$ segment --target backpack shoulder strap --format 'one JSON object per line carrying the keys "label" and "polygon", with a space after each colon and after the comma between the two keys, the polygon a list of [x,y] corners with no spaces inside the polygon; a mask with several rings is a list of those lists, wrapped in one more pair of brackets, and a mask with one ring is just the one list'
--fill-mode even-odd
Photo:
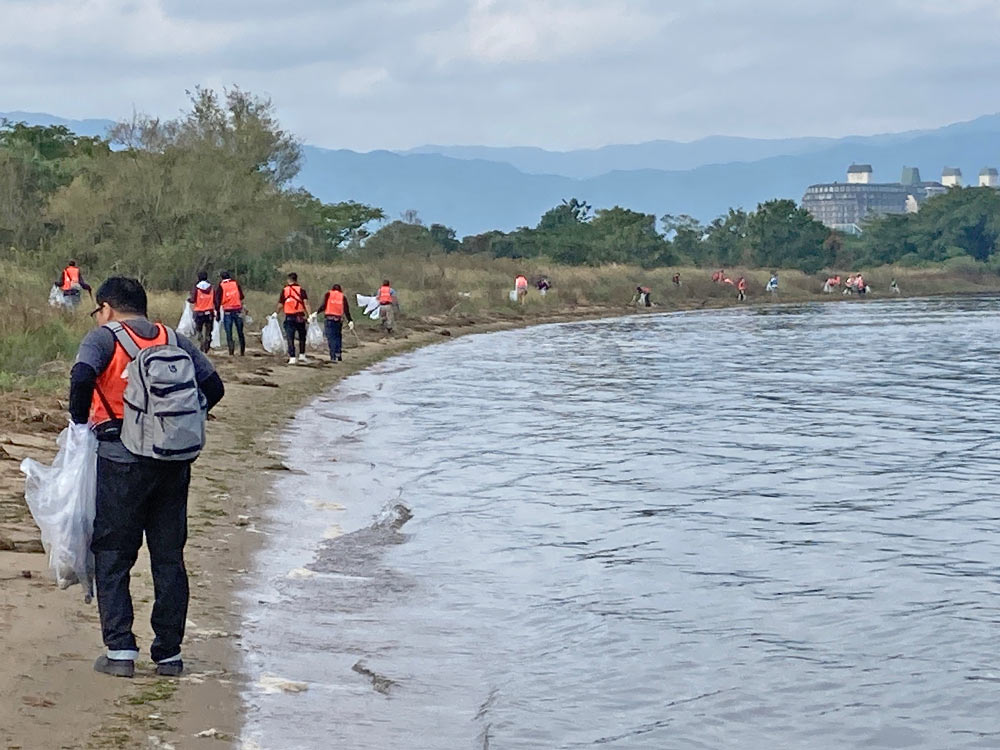
{"label": "backpack shoulder strap", "polygon": [[134,360],[141,350],[129,334],[124,325],[117,321],[112,321],[104,326],[111,331],[119,345],[121,345],[130,358]]}
{"label": "backpack shoulder strap", "polygon": [[177,335],[173,328],[164,325],[162,326],[166,333],[167,338],[166,345],[174,347],[178,346]]}

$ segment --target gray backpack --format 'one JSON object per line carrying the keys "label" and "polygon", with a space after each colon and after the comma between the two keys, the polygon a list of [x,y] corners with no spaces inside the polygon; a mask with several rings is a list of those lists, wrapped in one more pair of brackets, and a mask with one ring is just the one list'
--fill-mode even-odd
{"label": "gray backpack", "polygon": [[206,401],[197,384],[194,363],[189,354],[178,346],[175,332],[167,327],[167,344],[140,348],[119,322],[106,324],[130,358],[124,374],[127,378],[124,394],[124,416],[121,432],[122,444],[133,454],[166,461],[190,461],[197,458],[205,443]]}

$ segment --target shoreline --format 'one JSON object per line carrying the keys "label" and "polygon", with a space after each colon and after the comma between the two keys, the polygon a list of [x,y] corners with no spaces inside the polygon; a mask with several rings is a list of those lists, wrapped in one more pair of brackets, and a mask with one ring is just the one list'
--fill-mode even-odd
{"label": "shoreline", "polygon": [[[179,681],[153,677],[149,663],[138,663],[136,680],[116,680],[94,675],[90,663],[101,651],[96,606],[83,604],[78,588],[61,593],[44,576],[45,556],[31,553],[30,539],[0,553],[0,631],[10,654],[0,671],[0,734],[8,748],[59,747],[104,748],[173,746],[179,748],[221,747],[220,740],[235,746],[243,724],[241,691],[247,687],[238,634],[244,611],[236,593],[262,540],[254,524],[266,510],[275,472],[287,471],[279,436],[299,410],[343,379],[389,357],[456,337],[537,325],[644,314],[660,314],[735,307],[762,308],[772,305],[865,300],[826,295],[801,299],[760,300],[741,305],[728,298],[706,298],[639,310],[622,307],[578,307],[545,312],[537,309],[517,310],[483,321],[473,317],[402,320],[404,336],[380,343],[369,335],[359,348],[351,336],[344,363],[290,367],[257,349],[249,350],[245,360],[213,357],[227,386],[227,395],[209,426],[209,445],[192,474],[187,555],[192,595],[185,651],[187,673]],[[152,594],[147,555],[143,552],[133,574],[133,594],[136,604],[136,630],[143,647],[149,644],[148,612]],[[0,439],[1,454],[20,460],[18,455],[51,456],[52,430],[33,441],[18,437],[23,446]],[[10,494],[10,482],[0,486],[0,493]],[[869,301],[909,299],[878,296]],[[984,290],[965,294],[988,295],[998,291]],[[10,461],[0,463],[9,476]]]}

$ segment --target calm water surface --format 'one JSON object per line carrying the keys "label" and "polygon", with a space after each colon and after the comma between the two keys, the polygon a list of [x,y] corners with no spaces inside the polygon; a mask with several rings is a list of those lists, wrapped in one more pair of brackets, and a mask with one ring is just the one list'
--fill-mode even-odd
{"label": "calm water surface", "polygon": [[[350,379],[298,415],[285,441],[295,473],[280,476],[246,603],[244,642],[250,680],[245,747],[278,749],[751,748],[1000,748],[1000,512],[996,503],[1000,390],[997,299],[976,299],[822,305],[658,316],[554,326],[465,338],[394,359]],[[267,692],[271,677],[305,683],[306,693]]]}

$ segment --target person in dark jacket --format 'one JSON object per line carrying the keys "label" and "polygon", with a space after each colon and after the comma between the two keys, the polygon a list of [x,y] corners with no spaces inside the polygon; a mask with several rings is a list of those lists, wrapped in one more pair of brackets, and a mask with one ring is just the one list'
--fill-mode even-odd
{"label": "person in dark jacket", "polygon": [[[98,439],[96,507],[91,548],[94,554],[96,587],[103,640],[108,651],[94,662],[96,671],[120,677],[132,677],[139,647],[132,629],[134,616],[129,581],[144,535],[149,552],[155,594],[151,622],[155,636],[150,652],[158,675],[175,676],[182,672],[181,645],[184,635],[189,595],[188,578],[182,555],[187,537],[187,501],[191,470],[191,462],[165,461],[134,455],[127,450],[120,437],[124,408],[124,373],[130,359],[106,324],[118,321],[141,348],[167,337],[166,328],[147,319],[147,295],[138,280],[112,276],[101,285],[96,294],[97,308],[91,314],[99,325],[82,340],[70,377],[69,412],[74,424],[92,424]],[[210,410],[224,395],[224,385],[208,359],[191,341],[178,334],[176,344],[193,359],[197,384]]]}

